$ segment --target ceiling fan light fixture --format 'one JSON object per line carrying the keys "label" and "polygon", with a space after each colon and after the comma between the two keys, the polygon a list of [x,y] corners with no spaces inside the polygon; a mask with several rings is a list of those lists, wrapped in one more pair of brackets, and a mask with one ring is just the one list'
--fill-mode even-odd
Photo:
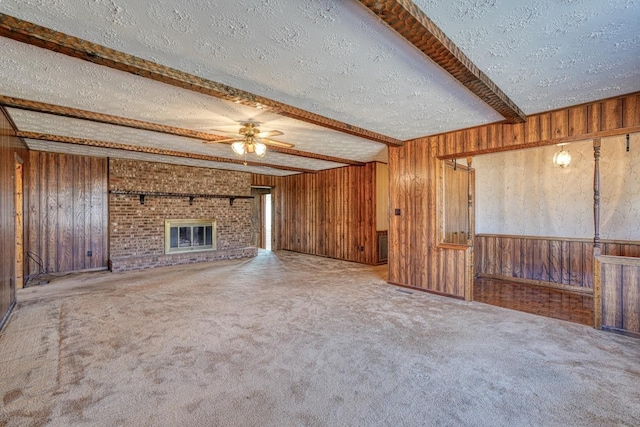
{"label": "ceiling fan light fixture", "polygon": [[237,141],[231,144],[231,146],[233,151],[238,155],[244,155],[245,153],[245,142],[243,141]]}
{"label": "ceiling fan light fixture", "polygon": [[260,142],[256,141],[254,141],[253,145],[257,156],[262,157],[266,154],[267,149],[266,145]]}

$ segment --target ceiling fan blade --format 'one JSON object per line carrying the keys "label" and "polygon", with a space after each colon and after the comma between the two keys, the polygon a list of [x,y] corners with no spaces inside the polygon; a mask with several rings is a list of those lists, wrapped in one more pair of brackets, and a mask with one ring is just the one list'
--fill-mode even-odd
{"label": "ceiling fan blade", "polygon": [[202,141],[205,143],[232,143],[237,141],[241,141],[245,138],[227,138],[229,139],[225,139],[213,141]]}
{"label": "ceiling fan blade", "polygon": [[211,128],[207,130],[209,130],[215,132],[217,132],[229,134],[238,134],[238,130],[237,132],[238,127],[234,125],[234,128],[232,128],[236,130],[227,130],[216,128],[217,129]]}
{"label": "ceiling fan blade", "polygon": [[265,138],[282,135],[284,133],[276,130],[271,130],[273,131],[269,131],[261,132],[255,135],[256,136],[260,138]]}
{"label": "ceiling fan blade", "polygon": [[268,145],[285,148],[293,148],[295,144],[286,143],[269,139],[265,138],[260,139],[264,144]]}

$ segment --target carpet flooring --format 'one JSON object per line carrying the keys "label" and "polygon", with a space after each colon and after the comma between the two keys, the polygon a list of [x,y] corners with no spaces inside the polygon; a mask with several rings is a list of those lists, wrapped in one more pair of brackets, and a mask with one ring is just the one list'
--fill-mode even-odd
{"label": "carpet flooring", "polygon": [[0,426],[526,426],[640,426],[640,340],[599,331],[586,326],[474,302],[467,302],[398,288],[385,283],[386,266],[375,267],[287,252],[261,252],[258,257],[124,273],[85,273],[56,278],[51,283],[18,291],[18,304],[0,336]]}

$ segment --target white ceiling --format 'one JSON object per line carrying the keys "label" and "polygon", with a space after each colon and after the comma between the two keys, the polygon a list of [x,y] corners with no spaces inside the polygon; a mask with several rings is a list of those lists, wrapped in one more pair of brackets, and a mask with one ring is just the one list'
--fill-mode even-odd
{"label": "white ceiling", "polygon": [[[135,2],[120,0],[1,0],[0,12],[37,24],[366,129],[403,140],[502,120],[503,118],[389,28],[355,0],[242,0],[234,1],[184,0]],[[416,4],[527,114],[640,90],[640,0],[415,0]],[[295,149],[360,161],[387,161],[385,145],[153,81],[0,37],[0,94],[195,130],[204,131],[254,118],[264,123],[262,130],[277,129],[285,133],[276,139],[295,144]],[[10,114],[20,130],[71,136],[233,158],[228,145],[202,144],[196,140],[10,109]],[[316,170],[337,167],[341,164],[269,152],[262,162]],[[29,140],[28,144],[37,150],[61,146]],[[272,169],[253,168],[258,173],[274,173]]]}

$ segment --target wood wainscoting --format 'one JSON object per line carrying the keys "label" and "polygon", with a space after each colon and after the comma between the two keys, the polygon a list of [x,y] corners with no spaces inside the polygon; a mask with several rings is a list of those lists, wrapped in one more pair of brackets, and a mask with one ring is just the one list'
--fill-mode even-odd
{"label": "wood wainscoting", "polygon": [[596,314],[596,327],[629,335],[640,338],[640,258],[600,255],[596,254],[595,258],[596,270],[596,289],[600,288],[601,301],[598,305],[602,312]]}
{"label": "wood wainscoting", "polygon": [[[480,234],[475,236],[475,274],[479,277],[504,279],[508,280],[521,279],[550,284],[565,285],[592,289],[594,281],[593,250],[593,240],[545,237]],[[602,240],[602,251],[603,255],[617,255],[631,257],[640,257],[640,242]]]}
{"label": "wood wainscoting", "polygon": [[[77,271],[107,268],[108,250],[107,159],[44,152],[30,151],[28,211],[28,243],[27,250],[36,258],[40,258],[46,273]],[[28,275],[33,276],[42,272],[40,266],[30,257],[28,264]]]}

